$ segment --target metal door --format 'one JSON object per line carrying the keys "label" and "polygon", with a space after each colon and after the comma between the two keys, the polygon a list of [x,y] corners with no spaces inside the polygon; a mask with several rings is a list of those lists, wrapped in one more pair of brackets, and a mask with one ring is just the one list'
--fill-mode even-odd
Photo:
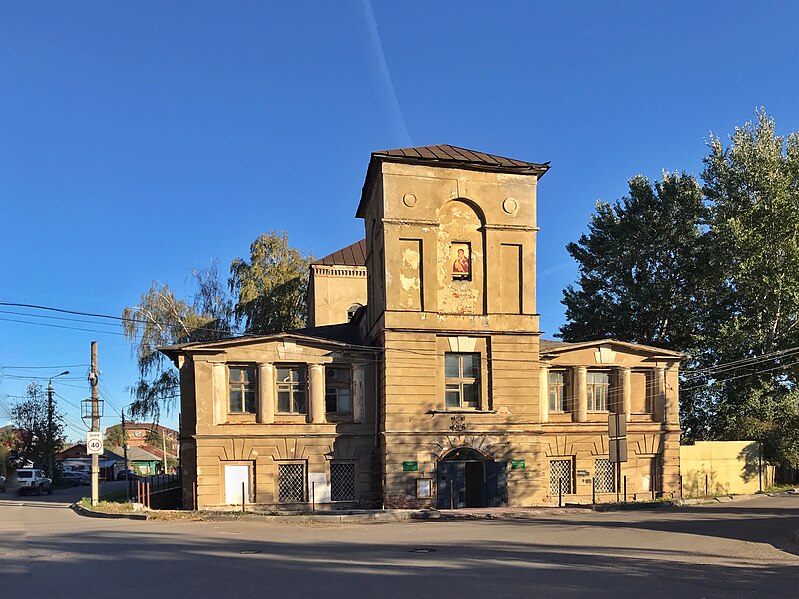
{"label": "metal door", "polygon": [[454,509],[466,507],[466,471],[465,462],[454,461],[450,462],[443,461],[438,463],[437,474],[437,487],[438,509]]}
{"label": "metal door", "polygon": [[485,505],[488,507],[505,507],[508,503],[507,474],[507,462],[485,462],[486,474],[486,500]]}

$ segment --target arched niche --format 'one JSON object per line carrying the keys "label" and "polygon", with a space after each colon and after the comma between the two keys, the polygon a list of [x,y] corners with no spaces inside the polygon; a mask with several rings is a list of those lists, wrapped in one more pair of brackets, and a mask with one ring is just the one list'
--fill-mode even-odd
{"label": "arched niche", "polygon": [[458,198],[444,203],[438,212],[437,252],[438,266],[438,306],[441,313],[470,315],[483,314],[485,292],[484,287],[485,253],[484,228],[485,218],[480,207],[467,198]]}

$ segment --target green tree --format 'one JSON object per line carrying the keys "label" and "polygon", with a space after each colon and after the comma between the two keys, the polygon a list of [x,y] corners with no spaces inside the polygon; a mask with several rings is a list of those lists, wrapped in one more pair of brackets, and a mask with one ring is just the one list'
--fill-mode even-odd
{"label": "green tree", "polygon": [[135,417],[159,419],[162,407],[168,411],[172,408],[179,393],[179,382],[177,372],[158,348],[162,346],[183,343],[213,340],[229,336],[231,331],[232,302],[227,296],[224,286],[219,282],[216,266],[212,264],[208,270],[196,270],[192,273],[198,290],[190,302],[178,298],[168,286],[154,281],[149,290],[142,295],[138,305],[125,308],[123,312],[123,332],[132,344],[138,366],[139,379],[131,389],[134,400],[131,406],[131,413]]}
{"label": "green tree", "polygon": [[[766,443],[766,456],[773,461],[790,458],[794,463],[799,462],[795,427],[799,418],[796,387],[798,370],[791,351],[799,345],[799,136],[795,132],[785,137],[776,134],[774,120],[761,108],[756,113],[756,118],[735,130],[727,147],[715,136],[711,138],[709,155],[705,158],[704,189],[711,212],[711,233],[716,265],[714,269],[725,292],[717,301],[724,306],[724,318],[717,321],[717,330],[712,349],[718,363],[745,360],[753,361],[730,376],[720,376],[711,382],[717,403],[717,417],[713,426],[714,435],[721,438],[756,438]],[[776,354],[769,360],[756,359]]]}
{"label": "green tree", "polygon": [[63,442],[63,418],[58,409],[54,406],[52,429],[48,428],[48,403],[45,391],[37,381],[31,381],[26,390],[26,397],[12,405],[11,410],[12,421],[16,430],[15,440],[16,444],[12,447],[23,461],[30,461],[39,466],[44,466],[51,450],[56,450]]}
{"label": "green tree", "polygon": [[126,440],[124,436],[121,424],[107,427],[105,437],[105,445],[112,446],[124,447]]}
{"label": "green tree", "polygon": [[287,233],[272,231],[268,234],[261,234],[250,246],[250,261],[239,258],[233,260],[230,269],[229,287],[237,299],[234,311],[237,324],[243,323],[247,333],[263,334],[290,330],[305,327],[306,313],[305,295],[308,282],[308,269],[313,256],[305,256],[298,249],[290,247]]}
{"label": "green tree", "polygon": [[569,285],[564,291],[567,323],[561,327],[559,336],[568,342],[608,338],[655,345],[677,350],[688,350],[696,347],[701,339],[700,306],[705,300],[701,292],[707,259],[703,226],[706,213],[699,184],[690,175],[664,173],[661,180],[653,184],[643,175],[629,180],[629,195],[613,203],[598,202],[586,234],[567,246],[567,251],[578,263],[580,275],[576,287]]}

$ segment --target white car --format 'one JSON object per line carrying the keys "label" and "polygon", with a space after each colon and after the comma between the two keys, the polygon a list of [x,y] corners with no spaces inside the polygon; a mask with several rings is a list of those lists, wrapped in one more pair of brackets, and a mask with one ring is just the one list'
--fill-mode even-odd
{"label": "white car", "polygon": [[39,495],[44,491],[51,495],[53,495],[52,480],[46,476],[44,470],[26,468],[17,470],[17,475],[20,485],[19,491],[21,495],[27,492]]}

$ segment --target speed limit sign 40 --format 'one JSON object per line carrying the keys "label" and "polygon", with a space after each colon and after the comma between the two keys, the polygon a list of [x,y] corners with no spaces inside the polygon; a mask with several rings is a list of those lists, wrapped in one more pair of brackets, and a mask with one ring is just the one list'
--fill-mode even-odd
{"label": "speed limit sign 40", "polygon": [[94,454],[102,454],[104,449],[102,435],[100,432],[87,432],[86,438],[86,442],[87,454],[91,455]]}

